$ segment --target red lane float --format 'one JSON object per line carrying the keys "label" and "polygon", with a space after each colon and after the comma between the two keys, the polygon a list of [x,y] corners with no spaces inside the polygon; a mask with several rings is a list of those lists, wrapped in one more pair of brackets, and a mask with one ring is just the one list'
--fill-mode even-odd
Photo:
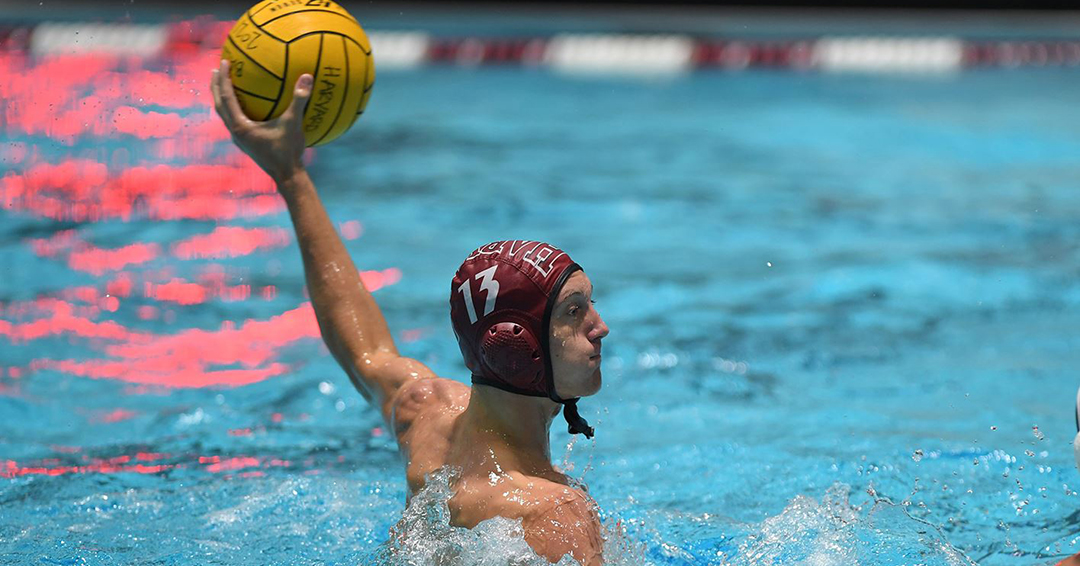
{"label": "red lane float", "polygon": [[[488,64],[540,65],[577,72],[665,72],[708,68],[735,70],[760,67],[846,71],[940,71],[985,66],[1080,66],[1080,40],[1030,40],[974,41],[953,37],[827,36],[797,41],[772,39],[699,37],[682,34],[561,34],[549,37],[436,37],[422,31],[393,32],[373,30],[368,33],[382,69],[435,63],[465,66]],[[35,26],[0,28],[0,50],[44,55],[82,55],[90,53],[124,56],[187,58],[203,57],[219,48],[232,22],[201,18],[163,25],[66,23],[43,22]],[[208,67],[199,65],[200,74]]]}

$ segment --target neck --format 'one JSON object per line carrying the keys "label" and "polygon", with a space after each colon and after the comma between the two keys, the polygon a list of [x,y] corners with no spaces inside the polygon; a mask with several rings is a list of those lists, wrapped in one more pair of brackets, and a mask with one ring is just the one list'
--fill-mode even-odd
{"label": "neck", "polygon": [[485,446],[490,449],[481,456],[494,456],[500,468],[507,471],[516,470],[529,474],[552,471],[549,436],[551,423],[562,406],[546,398],[514,394],[490,386],[473,384],[469,404],[463,414],[465,434],[473,438],[472,446]]}

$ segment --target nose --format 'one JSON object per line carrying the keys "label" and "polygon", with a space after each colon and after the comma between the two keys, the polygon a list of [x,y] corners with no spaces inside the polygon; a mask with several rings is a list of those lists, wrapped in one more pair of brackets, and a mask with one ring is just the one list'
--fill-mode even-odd
{"label": "nose", "polygon": [[596,321],[590,332],[590,341],[598,341],[609,335],[609,328],[600,316],[599,313],[594,310]]}

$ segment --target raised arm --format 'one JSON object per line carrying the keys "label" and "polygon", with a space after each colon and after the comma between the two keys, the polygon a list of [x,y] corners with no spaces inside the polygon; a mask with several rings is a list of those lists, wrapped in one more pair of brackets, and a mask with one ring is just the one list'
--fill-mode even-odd
{"label": "raised arm", "polygon": [[304,139],[301,127],[303,112],[311,92],[311,76],[306,74],[299,78],[290,107],[278,118],[264,122],[252,121],[242,113],[228,76],[228,61],[222,61],[221,68],[214,71],[211,84],[216,110],[229,130],[235,143],[270,175],[287,204],[302,255],[307,284],[322,336],[329,349],[355,386],[369,402],[377,404],[390,428],[395,398],[405,384],[414,380],[435,377],[429,368],[417,361],[400,356],[378,305],[363,284],[357,270],[330,219],[302,162]]}

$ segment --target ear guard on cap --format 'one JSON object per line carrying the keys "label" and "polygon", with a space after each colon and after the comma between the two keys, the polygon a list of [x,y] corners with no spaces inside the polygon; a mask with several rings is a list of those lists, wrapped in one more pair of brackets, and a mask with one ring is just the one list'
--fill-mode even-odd
{"label": "ear guard on cap", "polygon": [[480,349],[482,362],[495,373],[511,383],[517,384],[519,388],[529,389],[540,386],[544,376],[544,361],[540,344],[530,331],[520,324],[512,322],[501,322],[493,325],[484,332],[480,341]]}

